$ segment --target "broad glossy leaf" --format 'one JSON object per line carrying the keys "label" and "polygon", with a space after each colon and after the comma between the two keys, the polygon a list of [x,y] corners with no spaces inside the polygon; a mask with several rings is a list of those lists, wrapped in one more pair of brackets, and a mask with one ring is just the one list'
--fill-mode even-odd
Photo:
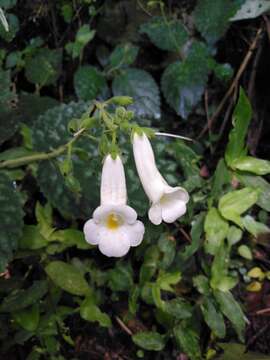
{"label": "broad glossy leaf", "polygon": [[203,43],[195,42],[192,46],[185,60],[176,62],[169,65],[163,73],[161,83],[163,93],[169,105],[175,110],[177,114],[186,119],[190,113],[200,100],[207,82],[209,69],[207,60],[209,56],[207,48]]}
{"label": "broad glossy leaf", "polygon": [[146,331],[144,332],[139,332],[132,336],[132,339],[135,344],[142,348],[146,350],[159,351],[163,350],[163,349],[165,345],[165,337],[162,335],[156,332],[152,331]]}
{"label": "broad glossy leaf", "polygon": [[97,98],[102,92],[106,86],[106,81],[102,73],[98,71],[95,67],[86,65],[78,68],[74,76],[74,84],[75,92],[77,96],[80,100],[88,101]]}
{"label": "broad glossy leaf", "polygon": [[82,303],[80,307],[80,315],[84,320],[92,322],[98,322],[100,326],[105,327],[111,327],[112,323],[110,318],[106,313],[102,312],[98,306],[94,303],[92,298],[86,298]]}
{"label": "broad glossy leaf", "polygon": [[240,215],[242,214],[257,202],[258,196],[259,191],[248,187],[243,189],[230,192],[220,198],[218,208],[222,216],[226,219],[232,221],[238,225],[238,226],[243,227],[242,220]]}
{"label": "broad glossy leaf", "polygon": [[226,333],[226,330],[224,320],[222,315],[213,300],[209,297],[204,297],[203,300],[202,304],[200,306],[202,312],[205,320],[207,324],[216,336],[220,338],[224,338]]}
{"label": "broad glossy leaf", "polygon": [[231,167],[238,170],[245,171],[259,175],[265,175],[270,173],[270,161],[266,160],[258,159],[254,157],[248,156],[244,156],[234,160],[231,164]]}
{"label": "broad glossy leaf", "polygon": [[183,321],[173,329],[173,333],[177,343],[181,350],[187,354],[192,360],[200,360],[201,358],[201,354],[199,342],[199,335],[195,332],[190,323],[188,323],[184,321]]}
{"label": "broad glossy leaf", "polygon": [[129,107],[130,110],[133,110],[138,117],[148,117],[156,119],[159,119],[161,115],[160,108],[160,101],[159,90],[157,85],[155,81],[150,74],[143,70],[132,68],[128,68],[130,69],[125,70],[119,75],[114,78],[112,86],[113,94],[115,96],[130,96],[134,99],[134,104]]}
{"label": "broad glossy leaf", "polygon": [[92,294],[92,290],[88,284],[80,270],[74,266],[70,264],[66,263],[62,261],[52,261],[46,266],[45,270],[47,274],[50,278],[57,286],[66,291],[74,295],[82,295],[80,296]]}
{"label": "broad glossy leaf", "polygon": [[4,271],[9,261],[11,261],[13,253],[17,248],[18,244],[18,239],[22,236],[23,222],[23,214],[22,203],[19,194],[16,190],[14,184],[6,174],[0,171],[0,224],[1,222],[0,231],[0,272]]}
{"label": "broad glossy leaf", "polygon": [[193,15],[195,21],[195,25],[200,32],[207,41],[211,44],[213,44],[223,35],[230,25],[229,20],[235,13],[238,8],[235,1],[231,0],[225,0],[227,1],[219,0],[199,0],[196,7]]}
{"label": "broad glossy leaf", "polygon": [[230,20],[231,21],[235,21],[247,19],[254,18],[258,17],[264,13],[270,10],[270,5],[268,0],[245,0],[245,1],[240,8],[236,13]]}
{"label": "broad glossy leaf", "polygon": [[242,184],[248,187],[254,188],[255,190],[259,190],[258,198],[256,203],[259,206],[263,209],[269,212],[270,212],[270,185],[266,180],[259,176],[250,175],[238,174],[237,173],[237,177]]}
{"label": "broad glossy leaf", "polygon": [[204,229],[206,234],[206,238],[205,247],[206,251],[211,254],[214,255],[223,244],[224,241],[227,235],[229,227],[229,223],[224,219],[221,216],[219,212],[216,208],[212,207],[213,208],[210,208],[206,216],[204,225]]}
{"label": "broad glossy leaf", "polygon": [[46,294],[48,290],[48,286],[47,281],[41,280],[39,281],[34,281],[32,286],[26,289],[15,290],[6,297],[4,299],[0,306],[0,312],[12,312],[21,310],[33,305],[38,301]]}
{"label": "broad glossy leaf", "polygon": [[34,304],[32,307],[25,309],[20,310],[12,314],[14,319],[21,327],[30,332],[34,332],[37,328],[39,323],[40,313],[38,304]]}
{"label": "broad glossy leaf", "polygon": [[47,246],[48,244],[47,240],[40,234],[40,230],[38,226],[36,225],[25,225],[23,229],[23,233],[19,240],[19,248],[22,249],[36,250]]}
{"label": "broad glossy leaf", "polygon": [[245,318],[245,316],[238,302],[234,299],[233,295],[229,292],[222,292],[218,290],[217,289],[214,293],[216,299],[219,305],[222,312],[231,322],[237,333],[240,340],[243,341],[243,336],[245,328],[246,323]]}
{"label": "broad glossy leaf", "polygon": [[244,90],[241,87],[239,98],[235,109],[233,113],[233,128],[230,133],[229,138],[229,142],[228,142],[225,154],[225,158],[227,165],[231,166],[235,160],[245,155],[246,155],[246,151],[245,140],[247,132],[252,115],[252,109],[249,100],[245,94]]}
{"label": "broad glossy leaf", "polygon": [[154,17],[146,23],[140,27],[140,32],[147,34],[152,42],[159,48],[163,50],[172,51],[180,51],[182,46],[184,45],[188,38],[187,32],[181,21],[174,19],[167,19],[164,17]]}

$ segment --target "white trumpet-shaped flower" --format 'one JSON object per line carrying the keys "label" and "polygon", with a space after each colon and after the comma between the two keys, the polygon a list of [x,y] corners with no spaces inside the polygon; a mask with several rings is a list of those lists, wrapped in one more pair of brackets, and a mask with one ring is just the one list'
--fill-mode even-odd
{"label": "white trumpet-shaped flower", "polygon": [[189,200],[189,196],[186,190],[181,187],[170,187],[157,168],[152,147],[147,137],[143,132],[142,136],[135,132],[133,139],[133,150],[137,171],[144,190],[151,202],[151,206],[148,212],[149,219],[153,224],[158,225],[163,221],[168,223],[172,223],[186,212],[186,205]]}
{"label": "white trumpet-shaped flower", "polygon": [[104,161],[101,179],[101,191],[100,189],[101,205],[93,212],[93,217],[85,223],[83,231],[87,242],[93,245],[98,245],[100,251],[105,255],[111,257],[120,257],[126,255],[130,248],[137,246],[141,243],[144,233],[144,226],[142,222],[137,220],[137,214],[134,209],[127,205],[127,195],[124,168],[121,160],[118,155],[115,160],[108,154]]}

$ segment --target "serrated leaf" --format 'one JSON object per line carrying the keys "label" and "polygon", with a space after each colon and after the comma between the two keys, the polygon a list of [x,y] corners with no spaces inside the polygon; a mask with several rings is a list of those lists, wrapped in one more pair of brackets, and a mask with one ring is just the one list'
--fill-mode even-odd
{"label": "serrated leaf", "polygon": [[240,8],[232,18],[230,18],[230,21],[235,21],[247,19],[254,18],[258,17],[264,13],[270,10],[270,4],[268,0],[245,0],[245,1]]}
{"label": "serrated leaf", "polygon": [[133,98],[134,104],[128,107],[131,111],[132,109],[138,117],[148,117],[156,119],[159,119],[161,115],[160,108],[160,101],[159,90],[157,85],[155,81],[150,74],[143,70],[132,68],[128,68],[130,69],[125,70],[119,75],[114,78],[112,86],[113,94],[115,96],[129,96]]}
{"label": "serrated leaf", "polygon": [[152,42],[159,48],[163,50],[174,51],[179,51],[183,45],[184,45],[188,38],[187,32],[182,24],[179,20],[173,19],[167,19],[163,17],[152,17],[151,20],[144,24],[140,28],[140,32],[147,34]]}
{"label": "serrated leaf", "polygon": [[98,71],[95,67],[86,65],[78,68],[74,76],[74,84],[75,92],[78,98],[82,100],[88,101],[96,98],[99,96],[106,85],[106,81],[102,73]]}
{"label": "serrated leaf", "polygon": [[74,295],[80,295],[80,296],[92,294],[92,290],[82,274],[79,269],[78,269],[73,265],[66,263],[62,261],[51,261],[45,268],[46,273],[55,284],[62,289]]}
{"label": "serrated leaf", "polygon": [[13,183],[7,175],[3,173],[0,173],[0,224],[1,222],[0,231],[0,272],[4,271],[6,266],[12,259],[13,252],[17,249],[19,237],[22,235],[23,221],[23,214],[22,205],[20,197],[15,188]]}
{"label": "serrated leaf", "polygon": [[160,351],[164,348],[165,344],[165,337],[160,334],[156,332],[152,331],[145,331],[143,332],[139,332],[132,336],[132,339],[135,344],[142,348],[146,350],[156,351]]}
{"label": "serrated leaf", "polygon": [[258,196],[259,191],[251,188],[244,188],[244,189],[233,191],[226,194],[220,198],[218,208],[222,216],[226,219],[232,221],[242,228],[243,227],[243,223],[240,215],[242,214],[257,202]]}
{"label": "serrated leaf", "polygon": [[193,14],[196,28],[200,31],[203,36],[210,44],[214,44],[220,37],[224,35],[230,24],[229,22],[230,18],[234,15],[238,8],[236,2],[232,0],[214,0],[216,1],[208,0],[199,0]]}
{"label": "serrated leaf", "polygon": [[110,70],[115,69],[119,69],[128,65],[132,65],[136,59],[137,56],[139,51],[139,47],[135,46],[130,43],[125,43],[127,44],[121,44],[115,47],[112,53],[110,54],[109,59],[109,64]]}
{"label": "serrated leaf", "polygon": [[174,336],[178,345],[182,351],[186,353],[192,360],[200,360],[201,358],[201,354],[199,342],[199,337],[198,335],[191,326],[192,325],[183,321],[173,329]]}
{"label": "serrated leaf", "polygon": [[237,177],[241,183],[245,186],[250,187],[254,189],[259,191],[257,202],[256,202],[258,206],[267,211],[270,212],[270,185],[266,180],[259,176],[247,175],[241,174],[237,174]]}
{"label": "serrated leaf", "polygon": [[21,310],[26,308],[34,304],[42,298],[46,294],[48,290],[48,286],[47,281],[39,280],[41,281],[34,281],[32,286],[26,289],[15,290],[6,297],[4,299],[0,306],[0,312],[12,312]]}
{"label": "serrated leaf", "polygon": [[245,155],[246,155],[246,151],[245,140],[247,132],[252,115],[252,109],[249,100],[245,94],[244,90],[241,87],[239,98],[235,109],[233,113],[233,128],[229,135],[229,141],[226,148],[225,154],[225,158],[227,165],[231,166],[235,160]]}
{"label": "serrated leaf", "polygon": [[202,304],[200,306],[202,312],[206,323],[217,337],[224,338],[226,333],[226,330],[224,320],[222,315],[217,308],[216,305],[210,297],[204,297]]}
{"label": "serrated leaf", "polygon": [[47,85],[51,85],[55,83],[60,75],[61,70],[62,66],[62,50],[60,49],[51,50],[47,48],[41,48],[35,55],[26,62],[25,73],[27,80],[32,83],[37,84],[41,87]]}
{"label": "serrated leaf", "polygon": [[84,320],[88,321],[93,322],[97,321],[101,327],[111,327],[112,323],[110,318],[106,313],[102,312],[99,308],[94,302],[92,298],[86,298],[82,303],[80,307],[80,315]]}
{"label": "serrated leaf", "polygon": [[222,292],[218,290],[217,289],[214,293],[216,299],[219,305],[222,312],[231,322],[237,333],[240,340],[242,341],[244,340],[243,333],[244,335],[245,325],[245,316],[238,302],[234,299],[233,295],[229,292]]}
{"label": "serrated leaf", "polygon": [[212,207],[213,208],[210,208],[207,214],[205,219],[204,228],[206,235],[206,237],[205,248],[207,252],[213,255],[215,255],[218,250],[223,243],[227,235],[229,227],[229,223],[224,219],[222,218],[220,214],[216,208]]}
{"label": "serrated leaf", "polygon": [[169,105],[182,117],[186,119],[190,113],[200,100],[207,82],[209,69],[207,60],[209,56],[207,49],[203,43],[195,42],[192,46],[185,60],[176,62],[169,65],[163,73],[161,83],[163,93]]}

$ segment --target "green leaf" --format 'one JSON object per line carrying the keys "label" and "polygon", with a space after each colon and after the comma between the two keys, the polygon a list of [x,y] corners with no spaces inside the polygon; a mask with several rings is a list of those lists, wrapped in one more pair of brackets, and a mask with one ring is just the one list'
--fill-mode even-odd
{"label": "green leaf", "polygon": [[62,289],[74,295],[80,295],[80,296],[92,294],[92,290],[82,274],[79,269],[72,265],[61,261],[53,261],[48,264],[45,268],[46,273],[55,284]]}
{"label": "green leaf", "polygon": [[264,179],[262,177],[250,175],[237,174],[237,177],[241,183],[245,186],[250,187],[259,191],[257,202],[256,202],[258,206],[267,211],[270,212],[270,184]]}
{"label": "green leaf", "polygon": [[38,50],[36,54],[26,62],[25,74],[28,81],[32,83],[37,84],[41,87],[46,85],[50,85],[55,84],[57,80],[60,75],[62,66],[62,50],[60,49],[51,50],[47,48],[43,48]]}
{"label": "green leaf", "polygon": [[214,293],[216,299],[219,305],[222,312],[231,322],[237,333],[240,340],[242,341],[244,340],[244,336],[243,336],[245,328],[245,316],[238,302],[234,299],[233,295],[229,292],[222,292],[218,290],[217,289]]}
{"label": "green leaf", "polygon": [[167,291],[174,292],[174,290],[171,286],[171,285],[175,285],[180,281],[182,277],[181,272],[177,271],[171,273],[167,272],[158,276],[157,281],[157,283],[160,288],[161,289]]}
{"label": "green leaf", "polygon": [[16,312],[12,314],[14,319],[21,327],[30,332],[34,332],[37,329],[40,317],[39,306],[36,304],[31,307],[27,309],[23,309]]}
{"label": "green leaf", "polygon": [[270,5],[268,0],[245,0],[245,1],[237,12],[230,20],[231,21],[235,21],[247,19],[254,18],[258,17],[264,13],[270,10]]}
{"label": "green leaf", "polygon": [[112,86],[113,94],[115,96],[131,96],[134,100],[134,104],[128,107],[131,111],[132,109],[138,117],[148,117],[158,119],[161,117],[160,106],[160,101],[159,90],[157,85],[155,81],[150,74],[143,70],[132,68],[128,68],[130,69],[125,70],[119,75],[114,78]]}
{"label": "green leaf", "polygon": [[91,248],[91,245],[88,244],[85,239],[83,232],[76,229],[69,228],[67,229],[55,231],[51,237],[50,241],[57,241],[61,242],[64,246],[65,248],[75,246],[79,249],[86,250]]}
{"label": "green leaf", "polygon": [[105,313],[100,310],[98,306],[94,303],[92,298],[86,298],[82,303],[80,307],[80,315],[84,320],[92,322],[98,322],[100,326],[105,327],[111,327],[112,325],[110,317]]}
{"label": "green leaf", "polygon": [[192,325],[183,321],[173,329],[174,336],[178,345],[182,351],[186,353],[190,358],[192,360],[198,360],[202,359],[201,354],[199,342],[199,337],[198,335],[191,326]]}
{"label": "green leaf", "polygon": [[174,317],[175,319],[180,320],[190,318],[192,315],[192,307],[188,302],[183,299],[179,297],[168,301],[164,301],[163,303],[162,310],[167,313]]}
{"label": "green leaf", "polygon": [[46,294],[48,290],[48,286],[47,281],[34,281],[32,286],[27,289],[14,290],[6,297],[4,299],[0,306],[0,312],[13,312],[21,310],[35,304]]}
{"label": "green leaf", "polygon": [[4,271],[9,261],[11,261],[13,253],[17,248],[19,239],[22,234],[23,224],[23,213],[21,200],[19,194],[16,190],[12,181],[4,172],[0,173],[0,224],[1,222],[0,231],[0,272]]}
{"label": "green leaf", "polygon": [[219,0],[214,1],[210,0],[199,0],[196,7],[193,15],[194,17],[195,25],[200,32],[203,36],[210,44],[214,44],[225,32],[228,28],[230,24],[229,22],[230,18],[234,15],[238,7],[235,1],[231,0],[225,0],[227,1]]}
{"label": "green leaf", "polygon": [[194,42],[185,60],[176,62],[169,65],[163,73],[161,83],[163,93],[169,105],[175,110],[177,114],[186,119],[190,113],[200,100],[207,82],[209,69],[207,60],[209,56],[208,51],[204,44],[199,42]]}
{"label": "green leaf", "polygon": [[8,13],[5,14],[7,22],[9,26],[9,31],[6,31],[5,27],[3,25],[1,21],[0,24],[0,37],[4,40],[8,42],[10,42],[14,39],[16,35],[19,30],[20,26],[18,17],[16,15]]}
{"label": "green leaf", "polygon": [[220,214],[216,208],[212,207],[213,208],[210,208],[206,216],[204,226],[204,230],[206,234],[206,237],[205,248],[207,252],[213,255],[215,255],[218,250],[222,245],[226,237],[228,232],[229,226],[228,222],[221,217]]}
{"label": "green leaf", "polygon": [[125,291],[130,290],[133,286],[132,268],[126,263],[120,264],[122,263],[118,263],[115,268],[109,271],[108,274],[108,284],[112,291]]}
{"label": "green leaf", "polygon": [[95,67],[86,65],[78,68],[74,76],[74,86],[77,97],[81,100],[89,101],[90,100],[95,99],[99,96],[106,86],[106,81],[102,73],[98,71]]}
{"label": "green leaf", "polygon": [[247,245],[242,245],[238,247],[238,251],[239,255],[248,260],[252,260],[252,257],[253,259],[252,253],[250,249]]}
{"label": "green leaf", "polygon": [[111,54],[110,53],[109,60],[109,71],[113,69],[119,69],[129,65],[132,65],[135,61],[139,51],[139,47],[135,46],[130,43],[125,43],[127,44],[121,44],[116,46]]}
{"label": "green leaf", "polygon": [[245,139],[252,115],[252,109],[249,100],[245,94],[244,90],[241,87],[239,98],[235,109],[233,113],[233,128],[230,133],[229,137],[229,141],[226,150],[225,155],[225,159],[228,166],[232,165],[234,161],[243,156],[246,155]]}
{"label": "green leaf", "polygon": [[256,237],[261,234],[268,233],[270,232],[270,228],[264,224],[260,222],[255,221],[255,220],[252,216],[248,215],[246,215],[243,219],[243,224],[244,226],[247,230],[249,232],[254,236]]}
{"label": "green leaf", "polygon": [[130,292],[128,302],[128,306],[129,312],[133,315],[135,315],[139,306],[139,304],[140,288],[136,285],[134,286],[133,286]]}
{"label": "green leaf", "polygon": [[25,225],[23,229],[23,234],[21,238],[20,236],[19,243],[19,248],[21,249],[25,249],[34,250],[42,248],[48,245],[47,239],[43,237],[40,233],[39,227],[36,225]]}
{"label": "green leaf", "polygon": [[270,161],[266,160],[258,159],[254,157],[248,156],[244,156],[233,160],[234,161],[230,165],[232,169],[238,169],[236,170],[246,171],[259,175],[265,175],[270,173]]}
{"label": "green leaf", "polygon": [[55,230],[52,226],[52,221],[53,223],[52,216],[52,208],[49,202],[43,207],[38,201],[36,205],[35,212],[36,218],[38,222],[38,226],[40,231],[40,233],[47,241]]}
{"label": "green leaf", "polygon": [[139,277],[140,281],[139,280],[140,284],[142,284],[148,281],[152,278],[156,271],[158,267],[158,262],[160,255],[160,251],[158,247],[154,245],[151,245],[146,251],[144,255],[144,261],[140,269],[140,273]]}
{"label": "green leaf", "polygon": [[221,214],[225,219],[232,221],[242,228],[243,226],[242,219],[240,215],[250,208],[251,206],[255,204],[258,198],[258,190],[250,188],[244,188],[244,189],[233,191],[226,194],[220,198],[218,207]]}
{"label": "green leaf", "polygon": [[268,355],[264,355],[260,353],[256,352],[251,352],[246,350],[246,345],[236,344],[238,343],[233,343],[229,342],[231,343],[221,343],[217,344],[224,350],[224,353],[218,358],[221,360],[269,360],[269,356]]}
{"label": "green leaf", "polygon": [[15,6],[17,2],[17,0],[0,0],[0,7],[5,10],[7,10]]}
{"label": "green leaf", "polygon": [[227,234],[227,238],[229,246],[231,246],[237,243],[241,240],[243,233],[243,231],[237,227],[232,225],[229,229]]}
{"label": "green leaf", "polygon": [[216,305],[210,297],[204,297],[203,300],[202,304],[200,306],[205,321],[210,328],[216,336],[220,338],[224,338],[226,333],[226,330],[224,320],[222,315],[217,308]]}
{"label": "green leaf", "polygon": [[147,34],[152,42],[159,48],[163,50],[174,51],[179,51],[186,42],[188,40],[188,36],[187,32],[182,24],[179,20],[173,19],[167,19],[163,17],[152,17],[151,20],[144,24],[140,28],[140,32]]}
{"label": "green leaf", "polygon": [[158,333],[153,331],[145,331],[143,332],[139,332],[132,336],[132,339],[135,344],[140,347],[146,350],[155,351],[162,351],[165,346],[165,337]]}
{"label": "green leaf", "polygon": [[199,275],[195,277],[194,276],[193,281],[194,285],[201,294],[208,295],[211,293],[211,288],[210,290],[209,282],[207,277],[203,275]]}
{"label": "green leaf", "polygon": [[222,192],[224,185],[228,184],[230,182],[231,178],[229,171],[223,158],[219,160],[219,161],[214,174],[213,179],[211,194],[212,195],[214,199],[219,199],[220,195]]}

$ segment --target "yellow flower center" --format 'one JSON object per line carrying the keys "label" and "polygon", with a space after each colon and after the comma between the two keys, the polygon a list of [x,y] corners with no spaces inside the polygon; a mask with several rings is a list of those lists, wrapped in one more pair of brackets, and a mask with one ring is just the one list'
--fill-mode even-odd
{"label": "yellow flower center", "polygon": [[113,213],[108,216],[106,224],[108,229],[112,230],[116,230],[121,224],[121,218],[117,215]]}

